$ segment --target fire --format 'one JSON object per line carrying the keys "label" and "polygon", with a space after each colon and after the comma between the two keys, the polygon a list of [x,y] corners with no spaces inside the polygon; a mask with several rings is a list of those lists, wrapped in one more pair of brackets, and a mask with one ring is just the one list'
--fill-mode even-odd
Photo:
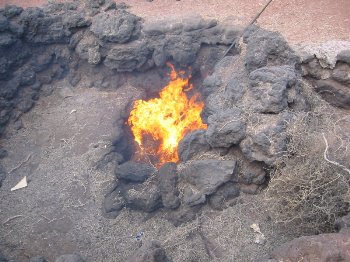
{"label": "fire", "polygon": [[[158,98],[151,99],[147,101],[141,100],[135,101],[128,120],[128,124],[140,149],[138,153],[144,156],[156,156],[158,162],[155,166],[159,167],[166,162],[176,162],[179,160],[177,152],[178,145],[181,139],[189,132],[198,129],[206,129],[207,125],[203,123],[200,114],[205,104],[199,101],[199,93],[194,94],[191,98],[188,98],[186,93],[194,87],[189,82],[191,75],[186,78],[184,71],[176,72],[172,64],[168,64],[171,70],[170,75],[170,83],[162,89]],[[149,145],[148,138],[150,138],[154,141]]]}

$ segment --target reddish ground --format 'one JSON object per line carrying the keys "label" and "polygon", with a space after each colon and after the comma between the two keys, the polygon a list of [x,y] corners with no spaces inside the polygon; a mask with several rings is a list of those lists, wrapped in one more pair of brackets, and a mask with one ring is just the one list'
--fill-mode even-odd
{"label": "reddish ground", "polygon": [[[289,41],[295,44],[305,42],[309,43],[320,42],[324,42],[328,40],[350,40],[350,0],[274,0],[258,21],[259,24],[268,29],[281,32]],[[201,14],[204,18],[214,18],[222,21],[228,19],[242,25],[249,23],[250,19],[255,16],[268,0],[183,0],[179,1],[171,0],[155,0],[151,2],[144,0],[125,0],[124,2],[130,5],[132,12],[148,20],[163,18],[168,15],[175,16],[180,16],[195,13]],[[9,4],[16,4],[24,7],[45,5],[49,0],[0,0],[0,7]]]}

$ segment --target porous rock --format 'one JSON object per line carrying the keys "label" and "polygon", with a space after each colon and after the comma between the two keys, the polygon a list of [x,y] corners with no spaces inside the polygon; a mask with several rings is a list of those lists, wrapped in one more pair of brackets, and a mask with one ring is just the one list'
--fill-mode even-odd
{"label": "porous rock", "polygon": [[64,25],[62,19],[62,15],[52,15],[48,14],[42,9],[35,7],[30,7],[21,12],[20,19],[21,23],[25,26],[24,35],[26,40],[31,43],[36,44],[43,44],[64,43],[68,43],[71,33]]}
{"label": "porous rock", "polygon": [[247,185],[252,184],[261,185],[265,183],[266,179],[266,173],[264,169],[264,164],[261,162],[254,161],[250,162],[245,160],[240,168],[240,171],[238,179],[238,183],[249,184]]}
{"label": "porous rock", "polygon": [[335,228],[337,231],[348,230],[350,229],[350,213],[348,213],[348,214],[342,217],[338,218],[335,222]]}
{"label": "porous rock", "polygon": [[157,185],[152,183],[148,184],[144,183],[145,184],[141,184],[135,185],[124,193],[124,197],[126,204],[126,206],[132,209],[139,210],[146,212],[152,212],[162,207],[162,201],[160,192]]}
{"label": "porous rock", "polygon": [[135,70],[138,70],[145,66],[149,58],[151,51],[148,46],[146,42],[142,41],[134,41],[134,42],[121,46],[116,46],[109,50],[105,59],[104,63],[108,68],[117,70],[119,72],[131,72]]}
{"label": "porous rock", "polygon": [[169,221],[176,227],[180,226],[195,219],[199,214],[200,216],[201,207],[203,206],[199,205],[193,206],[182,205],[181,207],[175,210],[169,211],[168,212],[166,217],[168,221]]}
{"label": "porous rock", "polygon": [[296,76],[295,72],[293,68],[289,66],[274,66],[272,67],[264,67],[256,70],[250,73],[249,77],[250,83],[250,90],[252,94],[253,98],[252,104],[253,108],[259,112],[264,113],[278,113],[285,109],[288,105],[287,89],[294,85],[296,82]]}
{"label": "porous rock", "polygon": [[180,172],[181,178],[185,181],[191,185],[186,187],[185,188],[184,197],[184,201],[187,205],[191,206],[201,204],[205,202],[207,196],[212,194],[222,185],[230,180],[235,172],[236,162],[235,160],[224,160],[226,161],[208,159],[206,160],[197,160],[192,162],[187,166]]}
{"label": "porous rock", "polygon": [[161,246],[159,242],[152,240],[148,242],[147,242],[143,245],[130,257],[125,261],[130,262],[164,262],[168,261],[166,254],[164,250]]}
{"label": "porous rock", "polygon": [[228,109],[210,116],[209,115],[208,122],[208,128],[205,135],[208,142],[211,146],[215,148],[222,147],[227,148],[231,146],[240,142],[244,138],[246,129],[246,125],[241,116],[241,111],[237,108],[231,108],[233,109]]}
{"label": "porous rock", "polygon": [[104,210],[106,217],[110,217],[113,218],[117,217],[121,209],[122,209],[125,207],[125,203],[124,198],[123,198],[119,187],[116,187],[113,191],[107,194],[104,200],[103,205]]}
{"label": "porous rock", "polygon": [[196,155],[202,152],[208,151],[210,148],[210,146],[206,140],[205,135],[206,130],[201,129],[188,133],[180,142],[178,148],[178,154],[180,158],[181,161],[187,161],[194,157]]}
{"label": "porous rock", "polygon": [[332,73],[332,78],[336,80],[337,81],[341,82],[341,83],[350,85],[350,62],[349,65],[345,64],[337,64]]}
{"label": "porous rock", "polygon": [[140,18],[124,10],[114,10],[112,11],[98,14],[93,18],[92,23],[90,30],[100,39],[104,41],[116,43],[125,43],[138,36],[139,32],[139,24]]}
{"label": "porous rock", "polygon": [[350,109],[350,88],[336,81],[328,79],[329,80],[317,80],[315,89],[322,97],[324,99],[332,105],[338,107],[344,108],[346,109]]}
{"label": "porous rock", "polygon": [[193,63],[200,48],[200,43],[194,39],[192,35],[172,35],[164,37],[164,39],[153,42],[154,47],[154,51],[152,57],[156,66],[163,66],[167,61],[171,60],[181,65],[189,65]]}
{"label": "porous rock", "polygon": [[218,90],[222,82],[221,78],[216,74],[215,73],[208,76],[204,79],[201,89],[200,87],[201,95],[206,98],[211,94],[220,91]]}
{"label": "porous rock", "polygon": [[248,86],[246,76],[238,73],[236,73],[231,76],[225,88],[224,95],[227,99],[231,101],[231,103],[235,104],[240,101],[243,96],[248,88]]}
{"label": "porous rock", "polygon": [[157,171],[155,167],[150,164],[143,163],[139,163],[130,161],[128,162],[127,162],[117,166],[115,170],[116,177],[119,179],[122,179],[126,181],[133,182],[143,182],[148,179],[151,175]]}
{"label": "porous rock", "polygon": [[209,205],[214,209],[218,210],[222,210],[225,208],[225,204],[226,202],[239,196],[240,192],[240,190],[236,183],[228,182],[219,188],[214,194],[210,196],[209,201]]}
{"label": "porous rock", "polygon": [[56,262],[84,262],[84,261],[81,257],[80,255],[76,254],[64,254],[66,255],[62,255],[58,257],[55,261]]}
{"label": "porous rock", "polygon": [[256,125],[247,135],[247,137],[240,142],[240,147],[244,155],[251,161],[258,161],[263,162],[268,165],[272,165],[275,161],[286,149],[286,144],[285,125],[284,120],[286,120],[288,116],[281,114],[275,118],[271,116],[265,119],[260,125]]}
{"label": "porous rock", "polygon": [[350,51],[349,49],[347,50],[343,50],[337,54],[337,61],[345,62],[346,63],[350,65]]}
{"label": "porous rock", "polygon": [[228,108],[230,108],[231,103],[230,102],[227,98],[228,98],[225,94],[220,92],[210,94],[206,99],[205,102],[205,106],[201,113],[202,120],[206,123],[208,123],[208,120],[209,116],[219,113],[220,113]]}
{"label": "porous rock", "polygon": [[174,163],[166,163],[159,169],[158,174],[159,187],[163,205],[165,208],[174,209],[178,208],[180,204],[180,200],[178,196],[179,192],[177,188],[178,177],[177,170],[177,165]]}
{"label": "porous rock", "polygon": [[95,65],[99,63],[101,60],[101,56],[99,50],[99,44],[96,38],[92,35],[87,34],[87,35],[82,38],[76,46],[75,50],[81,59],[87,60],[89,64]]}
{"label": "porous rock", "polygon": [[245,65],[248,71],[251,72],[259,68],[267,66],[288,65],[294,68],[299,62],[299,57],[295,53],[289,46],[282,36],[276,32],[272,32],[261,29],[251,25],[250,30],[248,30],[245,35],[245,41],[247,44],[247,51],[245,59]]}
{"label": "porous rock", "polygon": [[20,13],[24,10],[22,9],[24,8],[13,5],[6,5],[4,9],[3,10],[3,14],[8,18],[10,18],[20,15]]}
{"label": "porous rock", "polygon": [[302,261],[300,260],[325,262],[330,261],[338,262],[345,261],[350,261],[350,256],[349,252],[350,248],[350,242],[348,241],[350,237],[350,230],[346,230],[339,233],[322,234],[314,236],[304,236],[293,240],[284,244],[276,249],[272,253],[272,258],[278,261]]}

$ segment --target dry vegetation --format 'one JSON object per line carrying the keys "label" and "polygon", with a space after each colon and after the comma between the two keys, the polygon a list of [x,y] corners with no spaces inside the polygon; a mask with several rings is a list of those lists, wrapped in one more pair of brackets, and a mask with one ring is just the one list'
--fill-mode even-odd
{"label": "dry vegetation", "polygon": [[290,232],[294,232],[298,235],[311,234],[334,231],[333,226],[335,219],[349,212],[350,196],[349,184],[350,178],[350,172],[347,166],[350,153],[348,147],[350,140],[347,134],[350,126],[350,116],[342,114],[315,95],[309,86],[304,85],[304,93],[309,101],[311,108],[310,112],[297,113],[294,117],[287,130],[289,141],[287,151],[278,161],[265,195],[269,211],[272,218]]}

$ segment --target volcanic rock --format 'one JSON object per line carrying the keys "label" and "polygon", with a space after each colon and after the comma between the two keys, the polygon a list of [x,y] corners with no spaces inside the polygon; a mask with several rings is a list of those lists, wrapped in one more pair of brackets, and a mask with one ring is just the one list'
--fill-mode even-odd
{"label": "volcanic rock", "polygon": [[20,13],[24,10],[22,9],[24,8],[13,5],[6,5],[3,10],[3,14],[8,18],[10,18],[20,15]]}
{"label": "volcanic rock", "polygon": [[295,53],[289,46],[282,36],[276,32],[272,32],[261,29],[254,26],[251,26],[249,31],[248,29],[245,35],[244,39],[247,44],[247,51],[245,59],[245,65],[248,71],[251,72],[259,68],[267,66],[288,65],[294,68],[299,62],[299,58]]}
{"label": "volcanic rock", "polygon": [[125,206],[125,202],[119,189],[119,187],[116,187],[113,191],[106,195],[103,205],[104,211],[106,215],[106,217],[109,217],[114,218],[118,216],[120,210],[124,208]]}
{"label": "volcanic rock", "polygon": [[88,61],[89,64],[91,64],[95,65],[99,63],[101,59],[101,56],[99,52],[99,44],[96,38],[92,35],[86,35],[86,36],[82,38],[76,46],[76,51],[80,58]]}
{"label": "volcanic rock", "polygon": [[64,254],[66,255],[62,255],[55,260],[55,262],[84,262],[84,261],[79,255],[75,254]]}
{"label": "volcanic rock", "polygon": [[5,85],[1,85],[0,88],[0,96],[7,99],[12,99],[15,95],[16,94],[18,89],[20,85],[20,79],[17,77],[8,81]]}
{"label": "volcanic rock", "polygon": [[193,63],[200,48],[200,43],[194,39],[192,35],[171,35],[162,39],[156,40],[158,41],[153,42],[154,46],[154,51],[152,57],[156,66],[163,66],[167,61],[172,60],[177,63],[181,65],[188,65]]}
{"label": "volcanic rock", "polygon": [[222,83],[222,81],[220,77],[216,74],[212,74],[204,79],[201,89],[201,94],[203,97],[207,97],[211,94],[217,92]]}
{"label": "volcanic rock", "polygon": [[68,12],[64,15],[63,19],[63,23],[65,27],[70,29],[75,28],[87,27],[88,26],[91,24],[91,21],[85,18],[83,13],[77,12]]}
{"label": "volcanic rock", "polygon": [[238,182],[240,183],[247,184],[251,184],[262,185],[266,180],[266,172],[265,172],[263,163],[255,161],[252,162],[244,161],[241,167],[240,174],[238,178]]}
{"label": "volcanic rock", "polygon": [[220,113],[230,107],[230,102],[225,94],[220,92],[216,92],[218,93],[213,93],[208,96],[205,101],[205,106],[202,112],[201,111],[201,116],[204,122],[208,123],[208,117],[217,113]]}
{"label": "volcanic rock", "polygon": [[196,130],[187,134],[180,142],[178,148],[178,154],[180,158],[181,161],[187,161],[194,157],[196,155],[202,152],[208,151],[210,148],[210,146],[206,140],[205,136],[206,130],[199,129],[201,130]]}
{"label": "volcanic rock", "polygon": [[346,230],[350,229],[350,213],[347,214],[347,215],[337,219],[334,226],[336,227],[334,228],[338,231]]}
{"label": "volcanic rock", "polygon": [[177,188],[178,176],[177,171],[177,167],[175,163],[166,163],[159,169],[158,174],[159,187],[162,199],[162,202],[165,208],[175,209],[179,207],[180,203],[180,199],[178,198],[179,192]]}
{"label": "volcanic rock", "polygon": [[193,206],[182,205],[181,207],[176,210],[172,211],[168,211],[166,219],[169,221],[176,227],[180,226],[195,219],[196,217],[200,215],[201,207],[203,206],[199,205]]}
{"label": "volcanic rock", "polygon": [[272,165],[278,156],[279,156],[285,151],[286,147],[285,122],[284,122],[287,118],[286,114],[281,114],[277,119],[272,116],[268,117],[259,125],[254,126],[254,130],[250,130],[247,135],[245,139],[240,142],[240,147],[244,155],[251,161],[258,161],[263,162],[268,165]]}
{"label": "volcanic rock", "polygon": [[225,88],[224,96],[234,104],[241,100],[241,99],[248,88],[248,86],[247,81],[243,75],[235,73],[231,77],[228,82],[228,83]]}
{"label": "volcanic rock", "polygon": [[345,50],[341,51],[338,55],[337,53],[337,61],[345,62],[346,63],[350,65],[350,50]]}
{"label": "volcanic rock", "polygon": [[121,46],[116,46],[110,49],[104,62],[104,63],[108,68],[117,70],[119,72],[131,72],[135,70],[140,70],[142,67],[147,66],[146,64],[149,58],[151,51],[148,46],[146,42],[142,41],[135,41],[129,44]]}
{"label": "volcanic rock", "polygon": [[347,109],[350,109],[350,88],[340,83],[333,80],[317,80],[315,89],[322,97],[324,99],[332,105],[335,106]]}
{"label": "volcanic rock", "polygon": [[223,210],[225,207],[225,202],[230,200],[239,196],[240,192],[240,190],[236,183],[228,182],[219,188],[214,194],[210,196],[209,201],[209,205],[214,209],[219,210]]}
{"label": "volcanic rock", "polygon": [[0,166],[0,187],[2,186],[2,182],[5,180],[6,176],[6,174],[7,174],[5,169],[1,164]]}
{"label": "volcanic rock", "polygon": [[135,38],[139,35],[140,27],[139,22],[140,18],[124,10],[114,10],[109,12],[99,14],[94,17],[90,29],[97,37],[103,41],[111,42],[116,43],[125,43]]}
{"label": "volcanic rock", "polygon": [[34,71],[30,68],[25,68],[20,74],[20,85],[29,85],[34,84],[36,75]]}
{"label": "volcanic rock", "polygon": [[44,12],[44,10],[36,7],[30,7],[21,12],[20,19],[21,23],[25,26],[24,30],[24,34],[26,41],[35,44],[43,44],[64,43],[68,43],[71,33],[64,25],[62,21],[62,15],[50,15]]}
{"label": "volcanic rock", "polygon": [[350,62],[349,65],[345,64],[337,64],[332,73],[332,78],[335,80],[344,84],[346,84],[350,85]]}
{"label": "volcanic rock", "polygon": [[0,15],[0,32],[6,31],[8,29],[9,25],[9,23],[6,17],[1,14]]}
{"label": "volcanic rock", "polygon": [[0,262],[8,262],[7,258],[4,256],[2,252],[0,252]]}
{"label": "volcanic rock", "polygon": [[8,156],[8,154],[7,150],[3,149],[5,148],[0,147],[0,159],[2,159]]}
{"label": "volcanic rock", "polygon": [[6,47],[11,45],[16,42],[16,37],[12,34],[6,32],[4,33],[0,33],[0,48],[2,47]]}
{"label": "volcanic rock", "polygon": [[246,125],[241,116],[241,111],[237,108],[234,108],[219,112],[213,115],[209,116],[208,121],[208,129],[205,136],[209,144],[214,148],[221,147],[227,148],[231,146],[240,142],[244,138],[246,129]]}
{"label": "volcanic rock", "polygon": [[252,107],[259,112],[264,113],[278,113],[285,109],[288,105],[287,89],[296,83],[296,75],[294,69],[289,66],[282,66],[278,67],[274,66],[275,67],[266,67],[260,68],[250,73],[249,77],[250,81],[250,90],[253,96]]}
{"label": "volcanic rock", "polygon": [[117,178],[120,179],[131,182],[143,182],[146,180],[153,174],[157,171],[155,167],[149,164],[143,163],[138,163],[129,161],[123,164],[117,166],[115,172]]}
{"label": "volcanic rock", "polygon": [[54,53],[52,52],[45,52],[39,55],[34,58],[34,61],[32,66],[35,72],[40,72],[45,70],[48,69],[49,65],[53,62],[54,58]]}
{"label": "volcanic rock", "polygon": [[339,233],[323,234],[318,235],[314,236],[306,236],[295,239],[289,242],[284,244],[276,249],[272,253],[272,258],[278,261],[299,261],[303,260],[308,261],[316,261],[323,262],[332,261],[337,262],[346,261],[350,261],[350,256],[349,252],[350,248],[350,244],[348,240],[350,239],[350,230],[346,230]]}
{"label": "volcanic rock", "polygon": [[30,98],[25,98],[27,97],[23,98],[17,105],[17,107],[21,112],[25,113],[29,111],[34,105],[34,101]]}
{"label": "volcanic rock", "polygon": [[40,256],[35,256],[37,257],[33,257],[29,259],[29,262],[46,262],[48,261],[44,258]]}
{"label": "volcanic rock", "polygon": [[142,31],[145,35],[153,37],[156,36],[168,34],[179,34],[182,32],[183,24],[179,20],[175,19],[165,19],[167,20],[155,21],[147,21],[143,24]]}
{"label": "volcanic rock", "polygon": [[162,207],[162,201],[160,192],[156,184],[148,183],[141,184],[135,185],[124,193],[124,197],[126,204],[126,206],[132,209],[139,210],[146,212],[152,212]]}
{"label": "volcanic rock", "polygon": [[139,248],[134,255],[133,255],[126,260],[128,262],[164,262],[169,261],[163,248],[161,247],[159,242],[153,240],[146,243]]}
{"label": "volcanic rock", "polygon": [[197,160],[192,162],[185,167],[180,173],[181,178],[192,186],[186,186],[184,193],[184,201],[187,205],[191,206],[200,204],[205,202],[207,196],[213,194],[220,186],[229,181],[232,177],[234,173],[236,165],[236,160],[227,160],[223,161],[217,160],[211,160]]}

